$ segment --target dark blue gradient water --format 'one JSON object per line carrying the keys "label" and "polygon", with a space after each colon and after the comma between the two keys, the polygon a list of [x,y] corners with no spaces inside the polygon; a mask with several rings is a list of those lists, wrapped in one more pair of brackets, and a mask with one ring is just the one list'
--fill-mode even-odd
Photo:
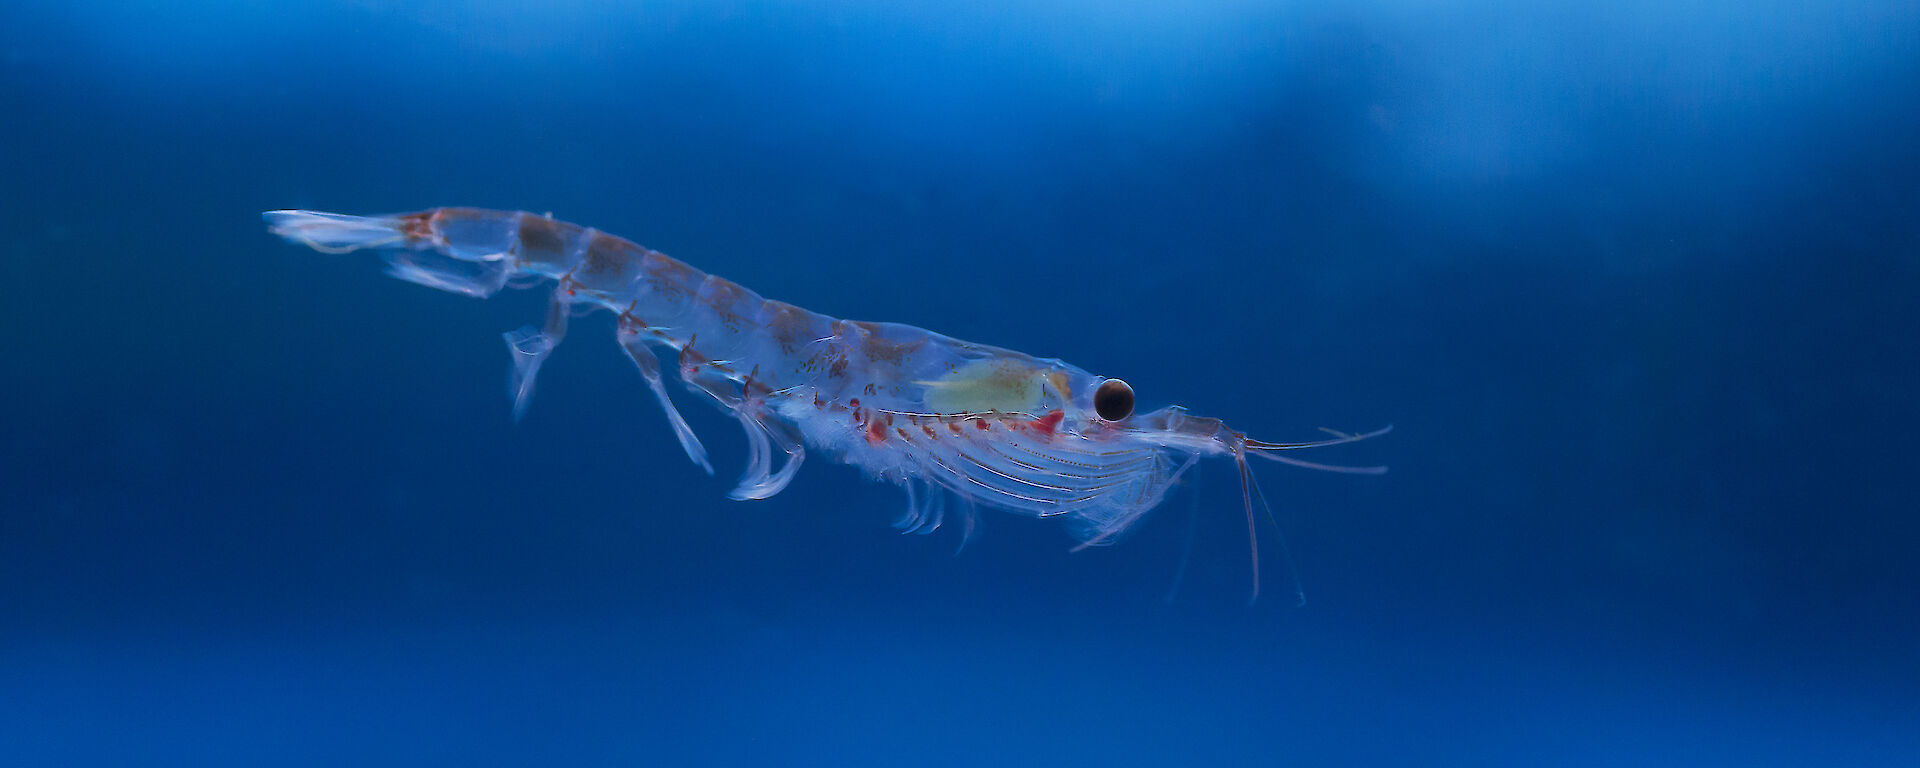
{"label": "dark blue gradient water", "polygon": [[[0,463],[0,751],[8,765],[636,764],[641,765],[1913,765],[1920,756],[1920,583],[1915,381],[1920,381],[1920,8],[1910,3],[1271,3],[989,2],[931,11],[875,2],[436,4],[25,3],[0,9],[0,325],[7,330]],[[549,364],[525,423],[511,423],[501,333],[542,316],[538,291],[478,302],[383,278],[371,256],[326,257],[269,238],[258,212],[283,207],[378,213],[452,204],[531,209],[619,233],[786,301],[838,316],[905,322],[1126,377],[1148,407],[1177,402],[1270,440],[1396,424],[1390,437],[1308,458],[1394,466],[1379,479],[1259,466],[1309,601],[1296,608],[1278,538],[1262,534],[1268,598],[1250,608],[1246,530],[1230,465],[1204,467],[1189,565],[1173,599],[1191,507],[1179,497],[1118,546],[1078,553],[1052,524],[990,513],[963,552],[956,532],[904,537],[887,527],[905,498],[818,457],[773,501],[726,500],[746,447],[729,419],[686,401],[722,476],[690,467],[602,319],[582,322]]]}

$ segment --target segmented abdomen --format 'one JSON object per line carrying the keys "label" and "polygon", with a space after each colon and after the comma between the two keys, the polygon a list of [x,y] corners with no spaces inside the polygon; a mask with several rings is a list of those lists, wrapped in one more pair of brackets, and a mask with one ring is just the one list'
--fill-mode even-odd
{"label": "segmented abdomen", "polygon": [[777,390],[807,384],[814,378],[805,361],[815,352],[814,341],[831,336],[835,320],[785,303],[765,300],[749,289],[612,234],[531,213],[445,208],[411,215],[425,224],[417,231],[454,258],[499,258],[514,272],[559,280],[559,293],[568,301],[601,306],[620,314],[623,322],[644,333],[652,342],[684,351],[741,381],[751,376],[757,385]]}
{"label": "segmented abdomen", "polygon": [[[796,393],[797,388],[827,402],[861,398],[869,407],[906,412],[932,412],[926,383],[941,381],[975,362],[992,359],[1031,371],[1066,367],[1056,361],[1041,361],[1013,351],[962,342],[912,326],[840,320],[779,301],[767,300],[745,287],[619,237],[536,214],[464,208],[443,208],[409,215],[408,235],[459,260],[502,260],[511,272],[553,278],[569,301],[591,303],[621,313],[623,321],[696,362],[708,364],[734,379],[768,391]],[[1047,406],[1036,397],[1032,409]]]}

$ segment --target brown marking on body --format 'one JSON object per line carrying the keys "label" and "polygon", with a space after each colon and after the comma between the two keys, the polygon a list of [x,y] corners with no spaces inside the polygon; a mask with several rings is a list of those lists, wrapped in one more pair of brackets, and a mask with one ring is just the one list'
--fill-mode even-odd
{"label": "brown marking on body", "polygon": [[603,232],[595,231],[588,244],[580,270],[589,275],[615,274],[639,260],[644,251],[637,246],[618,237]]}
{"label": "brown marking on body", "polygon": [[937,438],[937,434],[931,426],[922,425],[921,429],[928,438]]}
{"label": "brown marking on body", "polygon": [[916,339],[910,342],[894,342],[886,340],[874,331],[873,323],[855,323],[862,326],[864,330],[869,330],[862,342],[862,351],[867,358],[876,363],[898,366],[904,363],[911,354],[926,344],[926,338]]}
{"label": "brown marking on body", "polygon": [[831,378],[843,378],[850,364],[851,346],[844,340],[862,330],[857,328],[855,323],[844,320],[835,320],[831,327],[831,342],[827,344],[821,354],[827,357],[827,375]]}
{"label": "brown marking on body", "polygon": [[641,268],[649,285],[671,303],[677,303],[691,291],[688,285],[699,272],[686,263],[657,252],[649,251],[642,260]]}
{"label": "brown marking on body", "polygon": [[541,261],[557,262],[566,246],[565,238],[562,236],[560,223],[550,219],[530,214],[522,214],[518,234],[519,251],[523,254],[541,254]]}
{"label": "brown marking on body", "polygon": [[882,444],[886,439],[886,434],[885,427],[877,419],[867,424],[866,434],[869,443],[876,446]]}
{"label": "brown marking on body", "polygon": [[402,222],[401,227],[402,233],[410,243],[430,242],[436,240],[433,233],[434,221],[439,215],[441,211],[437,210],[406,214],[399,217]]}
{"label": "brown marking on body", "polygon": [[702,284],[699,291],[698,299],[714,310],[724,326],[729,330],[738,333],[748,323],[746,319],[733,309],[737,301],[749,293],[745,288],[722,277],[709,275]]}
{"label": "brown marking on body", "polygon": [[792,355],[800,345],[813,340],[801,338],[806,329],[806,311],[790,304],[769,300],[764,305],[768,310],[766,323],[770,336],[780,347],[784,354]]}

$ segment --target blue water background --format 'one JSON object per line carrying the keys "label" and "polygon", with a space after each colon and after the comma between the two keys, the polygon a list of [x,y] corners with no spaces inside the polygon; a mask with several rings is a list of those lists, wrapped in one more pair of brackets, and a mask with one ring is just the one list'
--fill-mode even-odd
{"label": "blue water background", "polygon": [[[1920,357],[1920,6],[1909,2],[982,2],[918,8],[883,2],[557,3],[126,3],[23,0],[0,10],[0,315],[7,339],[0,449],[0,751],[8,765],[857,765],[1916,765],[1920,752],[1920,524],[1916,518]],[[682,397],[721,472],[707,478],[687,463],[602,319],[581,322],[552,360],[525,423],[510,422],[502,332],[541,317],[537,290],[479,302],[380,277],[376,258],[323,256],[269,238],[257,214],[280,207],[381,213],[450,204],[543,210],[635,239],[774,297],[837,316],[906,322],[1127,377],[1148,406],[1178,403],[1270,440],[1396,424],[1391,437],[1309,458],[1394,467],[1378,479],[1258,466],[1309,601],[1295,608],[1277,537],[1263,531],[1267,597],[1250,609],[1245,526],[1230,465],[1205,466],[1190,566],[1172,602],[1190,506],[1178,498],[1117,547],[1077,553],[1056,524],[988,513],[975,540],[893,532],[904,497],[818,456],[771,502],[727,501],[745,446],[728,418]]]}

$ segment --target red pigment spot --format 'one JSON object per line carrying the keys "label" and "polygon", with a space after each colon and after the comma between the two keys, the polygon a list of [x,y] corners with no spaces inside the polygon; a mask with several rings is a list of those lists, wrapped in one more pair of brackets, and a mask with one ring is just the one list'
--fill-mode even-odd
{"label": "red pigment spot", "polygon": [[936,433],[932,428],[928,426],[922,425],[921,430],[930,438],[936,437]]}
{"label": "red pigment spot", "polygon": [[1049,435],[1054,434],[1058,426],[1064,420],[1064,411],[1055,410],[1040,418],[1032,421],[1030,425],[1037,430]]}
{"label": "red pigment spot", "polygon": [[857,397],[849,400],[848,404],[850,408],[857,410],[860,406],[860,401]]}
{"label": "red pigment spot", "polygon": [[870,423],[867,428],[867,438],[870,444],[874,445],[878,445],[882,443],[886,440],[886,434],[884,426],[877,420]]}
{"label": "red pigment spot", "polygon": [[895,430],[898,434],[902,440],[908,440],[910,439],[907,433],[904,429],[900,428],[896,428]]}
{"label": "red pigment spot", "polygon": [[990,423],[983,419],[974,421],[976,427],[980,430],[984,431],[990,429]]}
{"label": "red pigment spot", "polygon": [[957,435],[961,434],[962,431],[959,422],[949,422],[947,425],[952,432]]}

